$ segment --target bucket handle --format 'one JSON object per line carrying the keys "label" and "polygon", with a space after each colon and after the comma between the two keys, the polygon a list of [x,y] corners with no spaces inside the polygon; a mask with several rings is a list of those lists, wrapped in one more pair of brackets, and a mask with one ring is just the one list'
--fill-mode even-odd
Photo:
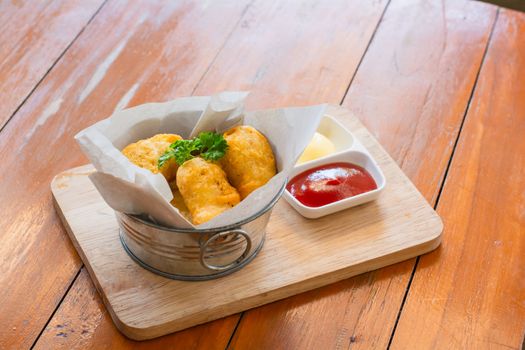
{"label": "bucket handle", "polygon": [[[219,232],[208,238],[202,245],[200,249],[200,261],[201,265],[210,270],[217,271],[222,271],[230,269],[236,266],[242,262],[246,258],[248,254],[251,249],[252,243],[250,238],[247,232],[241,229],[228,230],[230,231]],[[214,265],[210,264],[205,261],[205,253],[207,248],[210,243],[221,237],[226,236],[232,234],[238,234],[244,237],[246,241],[246,246],[244,251],[242,255],[234,261],[226,265]]]}

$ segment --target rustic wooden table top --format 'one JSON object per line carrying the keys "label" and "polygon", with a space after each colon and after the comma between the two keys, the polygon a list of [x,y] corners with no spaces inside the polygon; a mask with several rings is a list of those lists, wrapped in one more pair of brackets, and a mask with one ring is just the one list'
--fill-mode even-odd
{"label": "rustic wooden table top", "polygon": [[[72,349],[125,349],[148,348],[177,349],[289,349],[406,348],[517,349],[523,345],[525,322],[525,14],[470,0],[282,1],[250,0],[213,1],[37,0],[0,1],[0,160],[2,174],[0,184],[0,284],[0,348]],[[430,254],[171,335],[140,343],[125,338],[115,328],[53,207],[49,183],[56,173],[87,162],[71,137],[81,129],[119,109],[151,101],[163,101],[186,95],[206,95],[226,89],[252,90],[247,107],[253,109],[327,102],[341,104],[352,111],[370,130],[444,219],[443,245]]]}

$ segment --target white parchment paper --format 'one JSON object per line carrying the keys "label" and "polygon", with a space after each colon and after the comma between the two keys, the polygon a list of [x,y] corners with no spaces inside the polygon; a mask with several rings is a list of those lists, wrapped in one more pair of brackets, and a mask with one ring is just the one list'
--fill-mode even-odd
{"label": "white parchment paper", "polygon": [[[153,221],[165,226],[183,228],[212,228],[233,224],[251,216],[263,209],[277,194],[286,181],[290,171],[313,136],[325,111],[326,105],[263,110],[250,112],[244,111],[244,102],[247,92],[224,92],[213,96],[180,98],[166,103],[150,103],[119,111],[107,118],[79,132],[75,137],[81,148],[96,168],[96,172],[90,175],[91,180],[104,199],[114,210],[130,214],[145,215]],[[170,202],[173,197],[169,186],[162,174],[154,174],[131,163],[120,151],[129,144],[162,133],[171,133],[178,134],[185,138],[190,138],[202,131],[213,131],[222,132],[235,125],[251,125],[265,135],[269,141],[275,154],[278,172],[268,183],[253,192],[236,206],[207,222],[197,226],[188,221]]]}

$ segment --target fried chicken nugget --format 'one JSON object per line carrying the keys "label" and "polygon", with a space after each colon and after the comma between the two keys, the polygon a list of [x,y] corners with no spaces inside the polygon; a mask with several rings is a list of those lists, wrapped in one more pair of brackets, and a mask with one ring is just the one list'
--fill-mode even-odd
{"label": "fried chicken nugget", "polygon": [[162,156],[172,143],[183,138],[181,136],[174,134],[157,134],[150,138],[146,139],[140,140],[125,147],[122,151],[123,155],[127,157],[131,162],[140,167],[149,170],[155,174],[160,172],[166,179],[169,182],[175,179],[178,166],[174,159],[172,159],[165,163],[161,169],[158,168],[158,160],[160,156]]}
{"label": "fried chicken nugget", "polygon": [[177,186],[190,212],[193,223],[197,225],[201,224],[211,219],[234,206],[240,202],[240,196],[236,189],[229,184],[225,173],[219,165],[206,161],[201,158],[197,157],[185,162],[177,171],[176,182]]}
{"label": "fried chicken nugget", "polygon": [[242,125],[233,128],[224,133],[224,137],[228,144],[228,149],[225,155],[221,160],[221,164],[228,177],[229,181],[239,192],[243,200],[246,197],[253,191],[267,183],[276,173],[275,158],[271,147],[266,137],[254,128],[250,126]]}
{"label": "fried chicken nugget", "polygon": [[186,205],[182,196],[176,184],[176,180],[173,180],[173,181],[169,183],[173,196],[173,198],[170,202],[171,205],[178,209],[181,214],[187,219],[190,221],[192,221],[190,212]]}

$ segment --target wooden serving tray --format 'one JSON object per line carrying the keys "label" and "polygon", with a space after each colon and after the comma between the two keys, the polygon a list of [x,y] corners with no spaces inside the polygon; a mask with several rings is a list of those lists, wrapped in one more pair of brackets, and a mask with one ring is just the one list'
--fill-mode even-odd
{"label": "wooden serving tray", "polygon": [[425,253],[439,246],[443,226],[440,218],[395,163],[359,121],[346,110],[338,106],[330,106],[327,113],[340,120],[369,151],[382,169],[388,184],[378,200],[315,220],[305,219],[281,199],[274,209],[268,228],[265,245],[257,257],[243,269],[228,276],[209,281],[195,282],[175,281],[154,274],[140,267],[126,254],[119,239],[117,222],[113,211],[102,199],[87,176],[94,169],[89,165],[69,170],[56,176],[51,185],[58,210],[71,239],[89,272],[118,329],[131,339],[140,340],[153,338],[216,319],[316,288]]}

